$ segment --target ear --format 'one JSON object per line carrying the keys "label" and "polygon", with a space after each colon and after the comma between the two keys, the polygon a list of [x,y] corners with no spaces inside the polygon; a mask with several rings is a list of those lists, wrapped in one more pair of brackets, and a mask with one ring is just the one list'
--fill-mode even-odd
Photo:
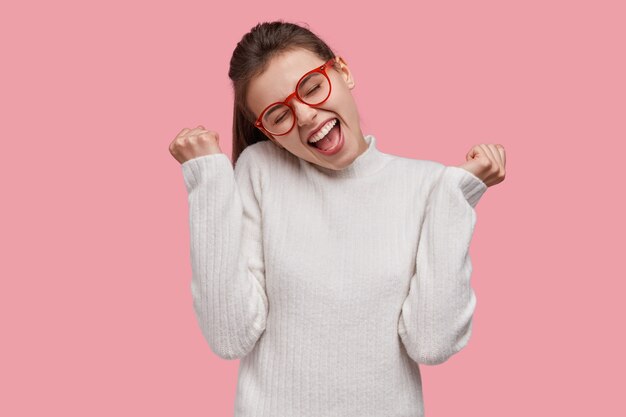
{"label": "ear", "polygon": [[349,89],[351,90],[355,87],[355,83],[354,78],[346,62],[343,57],[339,56],[335,58],[337,65],[339,65],[341,75]]}

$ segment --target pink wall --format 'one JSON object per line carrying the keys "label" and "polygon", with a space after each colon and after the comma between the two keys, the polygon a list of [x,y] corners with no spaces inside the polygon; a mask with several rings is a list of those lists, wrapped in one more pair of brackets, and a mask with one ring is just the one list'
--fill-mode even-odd
{"label": "pink wall", "polygon": [[472,245],[473,279],[478,302],[470,345],[442,366],[422,367],[426,416],[607,416],[620,414],[624,364],[624,266],[624,155],[626,135],[625,3],[616,1],[503,1],[385,2],[367,7],[361,2],[317,2],[315,8],[301,2],[179,2],[14,2],[0,10],[2,157],[0,172],[3,193],[0,315],[2,336],[0,416],[65,415],[227,416],[232,411],[238,362],[218,359],[204,342],[192,311],[186,196],[180,166],[166,149],[180,129],[201,124],[220,133],[225,152],[231,152],[232,95],[227,74],[230,55],[240,37],[258,22],[279,19],[308,24],[345,58],[354,73],[363,132],[374,134],[383,152],[459,165],[473,144],[502,143],[507,150],[507,179],[488,191],[477,207],[478,220]]}

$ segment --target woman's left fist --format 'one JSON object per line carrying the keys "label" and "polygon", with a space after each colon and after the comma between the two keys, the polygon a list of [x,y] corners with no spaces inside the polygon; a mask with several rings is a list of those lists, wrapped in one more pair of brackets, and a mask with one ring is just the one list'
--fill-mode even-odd
{"label": "woman's left fist", "polygon": [[470,151],[466,154],[467,163],[457,166],[470,172],[482,180],[488,187],[502,182],[505,178],[505,173],[506,157],[504,147],[499,144],[480,144],[472,147]]}

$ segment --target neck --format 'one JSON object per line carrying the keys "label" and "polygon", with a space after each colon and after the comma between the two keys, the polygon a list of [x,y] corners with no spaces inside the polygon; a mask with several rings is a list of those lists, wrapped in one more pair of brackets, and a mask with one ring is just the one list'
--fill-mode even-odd
{"label": "neck", "polygon": [[357,157],[348,165],[341,169],[333,169],[325,167],[300,159],[300,163],[303,168],[309,172],[321,174],[327,177],[342,178],[352,178],[365,177],[374,174],[384,167],[391,159],[391,156],[378,150],[376,143],[376,138],[372,135],[365,135],[359,146],[360,151]]}

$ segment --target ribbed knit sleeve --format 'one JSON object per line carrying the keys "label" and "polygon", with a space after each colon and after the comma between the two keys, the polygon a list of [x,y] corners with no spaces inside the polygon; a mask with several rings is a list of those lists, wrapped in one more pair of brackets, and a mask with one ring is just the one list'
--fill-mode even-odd
{"label": "ribbed knit sleeve", "polygon": [[476,220],[475,206],[487,187],[485,183],[471,173],[460,167],[439,165],[441,169],[426,202],[416,256],[416,272],[411,278],[409,292],[402,306],[398,327],[398,332],[409,356],[418,363],[436,365],[444,362],[467,345],[471,334],[471,323],[476,303],[476,296],[470,285],[472,267],[469,250]]}
{"label": "ribbed knit sleeve", "polygon": [[188,195],[192,274],[191,289],[195,314],[203,335],[214,353],[223,359],[239,359],[250,353],[265,329],[268,310],[268,300],[266,295],[263,257],[260,200],[261,195],[260,176],[253,159],[253,154],[246,149],[240,156],[234,169],[227,155],[220,153],[198,157],[181,164]]}

